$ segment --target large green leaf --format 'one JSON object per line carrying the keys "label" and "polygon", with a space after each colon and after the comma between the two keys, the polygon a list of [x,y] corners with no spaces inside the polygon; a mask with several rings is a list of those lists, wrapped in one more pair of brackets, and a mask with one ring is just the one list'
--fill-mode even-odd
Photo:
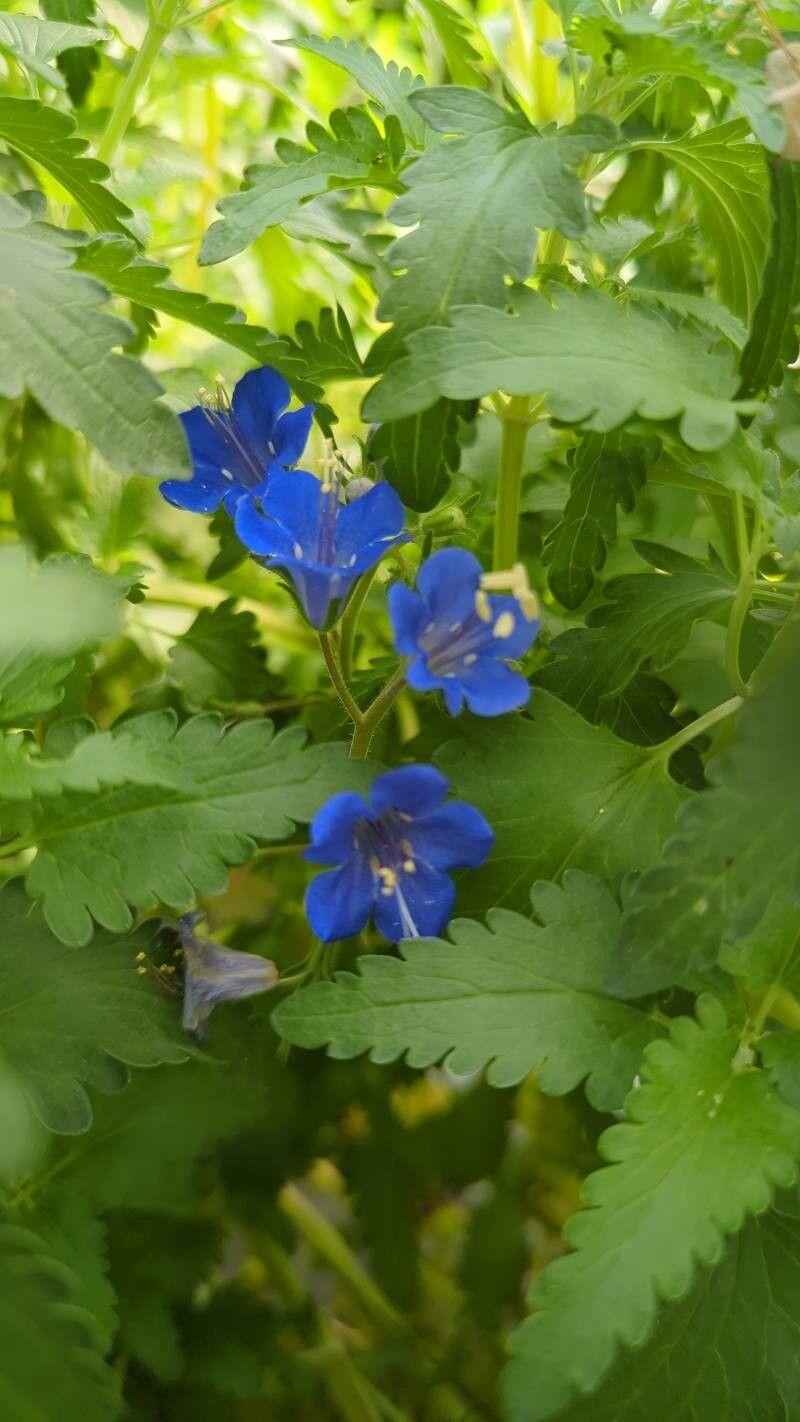
{"label": "large green leaf", "polygon": [[510,1422],[538,1422],[554,1416],[578,1394],[592,1389],[610,1369],[621,1346],[640,1346],[655,1327],[659,1301],[680,1301],[691,1287],[696,1266],[718,1261],[724,1236],[741,1228],[747,1216],[768,1207],[774,1187],[792,1184],[800,1151],[800,1114],[784,1104],[772,1090],[763,1072],[741,1068],[736,1057],[739,1031],[728,1027],[722,1007],[710,998],[698,1003],[698,1021],[681,1018],[671,1028],[671,1041],[652,1044],[645,1053],[644,1085],[636,1088],[626,1102],[627,1121],[613,1126],[601,1137],[600,1150],[611,1164],[588,1179],[583,1189],[584,1209],[570,1219],[565,1234],[573,1251],[549,1266],[536,1282],[530,1299],[537,1312],[514,1333],[505,1394]]}
{"label": "large green leaf", "polygon": [[498,905],[526,910],[531,887],[539,879],[556,879],[570,866],[613,878],[654,863],[685,793],[671,778],[657,756],[621,741],[604,727],[591,726],[580,715],[543,690],[535,690],[530,715],[504,721],[501,735],[496,726],[472,719],[466,723],[461,737],[444,745],[435,758],[459,797],[478,806],[490,822],[496,834],[496,845],[485,866],[463,877],[460,902],[470,914]]}
{"label": "large green leaf", "polygon": [[774,1210],[749,1221],[740,1234],[730,1240],[719,1265],[703,1274],[689,1295],[681,1302],[662,1309],[652,1337],[645,1346],[622,1354],[598,1392],[559,1413],[557,1422],[706,1422],[712,1415],[715,1422],[784,1422],[795,1414],[800,1393],[800,1325],[796,1309],[800,1289],[800,1223],[795,1196],[781,1194]]}
{"label": "large green leaf", "polygon": [[48,171],[78,204],[98,231],[119,231],[130,237],[127,224],[133,215],[129,207],[113,194],[104,184],[109,172],[105,164],[86,155],[87,142],[76,136],[74,120],[68,115],[32,99],[0,96],[0,137],[13,149]]}
{"label": "large green leaf", "polygon": [[484,306],[467,306],[454,311],[449,327],[429,327],[405,338],[409,354],[395,363],[367,397],[363,410],[367,419],[396,419],[428,407],[441,395],[463,400],[503,389],[514,395],[543,394],[554,418],[601,432],[612,430],[636,414],[651,420],[679,419],[684,441],[695,449],[714,449],[729,441],[736,428],[735,376],[732,350],[709,349],[699,336],[637,309],[627,310],[599,290],[558,292],[555,306],[530,289],[516,288],[512,296],[515,312],[510,314]]}
{"label": "large green leaf", "polygon": [[641,879],[632,897],[619,951],[610,973],[613,990],[631,997],[679,981],[690,968],[706,966],[716,959],[723,936],[742,937],[755,926],[775,892],[785,888],[796,909],[800,879],[800,742],[797,735],[797,708],[800,703],[800,617],[796,613],[784,627],[760,671],[760,684],[739,715],[734,744],[710,762],[707,773],[712,789],[693,799],[680,814],[675,834],[666,847],[663,860]]}
{"label": "large green leaf", "polygon": [[138,362],[113,350],[128,339],[130,326],[100,309],[108,293],[94,278],[73,270],[73,254],[31,223],[29,211],[13,200],[0,194],[0,395],[16,399],[27,389],[54,420],[83,432],[116,469],[164,477],[179,477],[189,470],[188,448],[179,420],[157,400],[161,386]]}
{"label": "large green leaf", "polygon": [[770,184],[773,218],[769,257],[764,272],[761,294],[753,316],[752,329],[740,363],[740,395],[749,395],[766,387],[770,382],[778,384],[782,377],[782,357],[787,363],[796,357],[797,347],[794,325],[794,314],[800,295],[800,170],[796,163],[778,158],[770,164]]}
{"label": "large green leaf", "polygon": [[28,15],[0,12],[0,49],[29,71],[57,88],[66,89],[66,81],[59,69],[49,62],[69,49],[91,46],[108,37],[108,32],[88,26],[57,22]]}
{"label": "large green leaf", "polygon": [[337,36],[327,39],[317,36],[307,36],[302,38],[283,41],[286,45],[316,54],[349,73],[364,91],[376,101],[383,113],[392,115],[399,121],[404,133],[414,147],[424,147],[431,135],[425,123],[409,102],[409,95],[423,85],[424,81],[406,68],[401,68],[392,60],[385,64],[373,49],[362,47],[357,40],[344,41]]}
{"label": "large green leaf", "polygon": [[448,942],[429,938],[404,942],[401,958],[361,956],[358,974],[338,973],[335,980],[304,988],[281,1004],[272,1018],[276,1029],[290,1042],[307,1047],[327,1045],[331,1057],[348,1058],[369,1050],[371,1060],[386,1063],[404,1054],[409,1066],[424,1068],[445,1058],[451,1071],[466,1075],[485,1067],[491,1085],[512,1086],[536,1066],[538,1086],[547,1094],[564,1094],[586,1077],[588,1098],[599,1110],[619,1108],[637,1071],[644,1046],[658,1031],[653,1021],[636,1008],[620,1015],[619,1005],[603,995],[605,963],[619,924],[619,910],[609,890],[598,880],[570,870],[562,888],[541,883],[533,891],[533,905],[540,924],[500,909],[489,912],[486,928],[464,919],[451,922]]}
{"label": "large green leaf", "polygon": [[397,491],[406,506],[417,511],[427,511],[438,503],[448,488],[451,473],[457,468],[460,460],[460,446],[458,436],[458,407],[451,401],[441,400],[421,413],[376,427],[371,434],[368,445],[369,457],[379,462],[383,476]]}
{"label": "large green leaf", "polygon": [[91,947],[67,948],[48,930],[38,909],[33,909],[19,882],[12,882],[0,890],[0,995],[3,1005],[2,1056],[19,1077],[36,1114],[50,1130],[74,1135],[90,1127],[93,1115],[85,1086],[104,1086],[109,1074],[109,1062],[148,1068],[160,1062],[183,1062],[188,1050],[181,1041],[176,1005],[144,975],[137,972],[137,954],[154,950],[153,929],[122,938],[100,933]]}
{"label": "large green leaf", "polygon": [[86,943],[92,938],[93,918],[112,931],[126,930],[133,920],[128,906],[155,907],[160,900],[179,910],[190,906],[197,892],[220,893],[227,880],[227,865],[245,862],[255,852],[255,840],[282,839],[292,832],[295,820],[309,820],[329,795],[342,789],[363,788],[371,772],[366,766],[346,762],[341,743],[304,748],[305,733],[298,725],[275,735],[271,721],[242,722],[223,735],[219,716],[200,715],[177,729],[174,714],[165,711],[128,720],[113,732],[85,738],[62,765],[49,761],[50,793],[42,786],[31,806],[31,836],[40,849],[26,876],[29,892],[44,903],[45,917],[55,933],[66,943]]}
{"label": "large green leaf", "polygon": [[440,324],[452,307],[474,303],[502,307],[506,297],[505,277],[525,280],[533,263],[537,228],[557,228],[574,237],[586,226],[585,199],[574,169],[590,154],[612,146],[617,133],[612,123],[592,116],[565,128],[537,131],[520,112],[500,107],[481,91],[458,86],[445,86],[415,91],[411,102],[435,131],[461,136],[437,144],[404,171],[403,180],[409,189],[390,209],[393,222],[415,230],[395,243],[387,255],[391,264],[402,272],[383,295],[378,312],[401,335],[428,324]]}

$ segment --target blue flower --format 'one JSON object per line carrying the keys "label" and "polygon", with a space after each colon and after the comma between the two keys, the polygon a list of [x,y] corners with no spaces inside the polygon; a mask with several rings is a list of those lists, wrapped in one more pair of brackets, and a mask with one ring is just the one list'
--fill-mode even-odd
{"label": "blue flower", "polygon": [[234,522],[239,540],[253,552],[267,559],[269,568],[284,570],[311,625],[323,631],[340,617],[348,597],[359,577],[382,558],[388,549],[409,540],[404,531],[404,509],[398,496],[389,484],[381,481],[351,504],[341,504],[336,481],[322,481],[307,471],[299,470],[289,473],[278,470],[270,478],[267,490],[257,499],[239,504]]}
{"label": "blue flower", "polygon": [[326,942],[359,934],[374,912],[375,924],[388,940],[440,934],[452,915],[456,892],[448,872],[457,868],[481,866],[495,841],[492,829],[476,808],[460,801],[444,804],[449,786],[447,779],[431,766],[413,765],[383,773],[373,782],[369,803],[357,793],[336,794],[318,813],[311,827],[311,843],[304,856],[311,862],[341,866],[320,874],[309,887],[305,908],[313,931]]}
{"label": "blue flower", "polygon": [[[458,715],[465,702],[471,711],[480,716],[497,716],[526,705],[531,688],[523,676],[507,664],[527,652],[540,628],[534,595],[521,587],[524,574],[521,568],[507,575],[484,575],[478,560],[464,549],[452,548],[435,552],[419,569],[415,592],[399,582],[390,589],[388,602],[396,650],[408,659],[405,676],[410,686],[421,691],[442,690],[448,713]],[[489,594],[485,585],[504,583],[518,588],[519,596]]]}
{"label": "blue flower", "polygon": [[267,365],[249,372],[237,383],[229,403],[220,385],[215,397],[180,416],[188,439],[194,472],[188,481],[168,480],[159,486],[167,500],[181,509],[202,513],[214,513],[222,503],[231,516],[241,500],[262,489],[271,465],[288,467],[298,462],[308,438],[315,407],[308,405],[284,414],[290,399],[290,389],[282,375]]}
{"label": "blue flower", "polygon": [[245,998],[269,989],[277,981],[278,972],[274,963],[258,955],[227,948],[208,939],[196,936],[195,927],[202,915],[190,912],[179,920],[179,930],[183,953],[184,987],[183,1027],[202,1037],[208,1017],[217,1003]]}

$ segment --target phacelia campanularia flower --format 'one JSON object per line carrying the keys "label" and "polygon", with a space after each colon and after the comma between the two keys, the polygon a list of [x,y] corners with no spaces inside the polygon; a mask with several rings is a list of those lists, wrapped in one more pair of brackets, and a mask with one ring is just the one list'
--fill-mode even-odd
{"label": "phacelia campanularia flower", "polygon": [[332,626],[341,614],[359,577],[378,563],[389,549],[406,541],[404,508],[396,492],[385,482],[377,483],[353,502],[343,504],[338,479],[328,471],[322,480],[302,469],[288,473],[278,470],[271,475],[263,495],[250,502],[241,502],[236,511],[235,526],[238,537],[249,550],[266,561],[269,567],[283,572],[309,622],[320,631]]}
{"label": "phacelia campanularia flower", "polygon": [[201,513],[214,513],[222,504],[231,516],[239,504],[264,489],[271,468],[292,466],[300,459],[307,441],[313,416],[311,404],[289,412],[290,391],[286,380],[275,370],[266,366],[248,372],[236,385],[230,401],[220,383],[212,396],[202,391],[203,402],[180,416],[187,436],[194,474],[188,481],[170,480],[159,485],[163,495],[178,508]]}
{"label": "phacelia campanularia flower", "polygon": [[[478,559],[464,549],[450,548],[436,552],[420,566],[415,591],[400,582],[390,589],[388,602],[396,650],[408,659],[405,673],[408,684],[418,691],[442,690],[448,713],[457,715],[465,705],[479,716],[497,716],[526,705],[531,689],[525,678],[508,664],[528,651],[540,628],[535,597],[528,589],[521,567],[508,574],[484,574]],[[487,591],[492,585],[515,588],[511,595]]]}
{"label": "phacelia campanularia flower", "polygon": [[495,840],[492,829],[477,808],[462,802],[445,802],[450,783],[434,767],[416,764],[381,774],[373,783],[369,801],[357,793],[337,794],[319,811],[311,827],[311,843],[304,856],[312,862],[339,866],[319,875],[309,887],[305,908],[313,931],[326,942],[359,934],[373,915],[378,930],[389,940],[440,934],[451,917],[455,901],[455,889],[449,872],[458,868],[476,868],[484,862]]}
{"label": "phacelia campanularia flower", "polygon": [[183,916],[178,925],[183,955],[184,983],[183,1028],[202,1038],[210,1012],[218,1003],[242,999],[267,990],[277,981],[278,973],[274,963],[258,955],[230,949],[211,940],[197,935],[195,930],[201,914],[191,913]]}

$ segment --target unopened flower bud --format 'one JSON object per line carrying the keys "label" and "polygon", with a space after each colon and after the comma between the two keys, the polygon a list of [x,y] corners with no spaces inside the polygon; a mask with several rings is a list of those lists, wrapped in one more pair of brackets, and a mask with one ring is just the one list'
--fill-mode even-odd
{"label": "unopened flower bud", "polygon": [[374,487],[373,483],[369,478],[363,477],[357,477],[349,481],[345,488],[345,498],[347,503],[352,503],[367,493]]}

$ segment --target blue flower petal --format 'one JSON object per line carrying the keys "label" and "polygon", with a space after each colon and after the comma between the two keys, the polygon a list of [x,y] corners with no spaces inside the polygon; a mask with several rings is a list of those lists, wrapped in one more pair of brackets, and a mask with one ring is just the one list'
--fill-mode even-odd
{"label": "blue flower petal", "polygon": [[446,679],[430,672],[427,659],[422,653],[409,661],[405,669],[405,677],[407,682],[413,689],[425,692],[443,689],[447,692],[448,681],[452,681],[452,678]]}
{"label": "blue flower petal", "polygon": [[436,869],[419,862],[415,873],[402,873],[397,891],[387,895],[379,892],[375,900],[375,922],[380,932],[389,940],[395,942],[414,936],[439,936],[452,915],[455,904],[456,891],[450,878]]}
{"label": "blue flower petal", "polygon": [[388,609],[393,629],[393,637],[396,650],[402,655],[412,656],[416,654],[419,636],[428,619],[428,614],[422,598],[403,583],[397,582],[389,589],[387,600]]}
{"label": "blue flower petal", "polygon": [[431,620],[441,624],[442,631],[454,624],[465,621],[475,611],[475,596],[480,586],[482,571],[480,563],[471,553],[459,548],[447,548],[434,553],[420,567],[415,583],[429,610]]}
{"label": "blue flower petal", "polygon": [[369,816],[370,810],[363,797],[353,792],[344,792],[334,796],[319,810],[310,827],[311,843],[303,855],[307,861],[325,864],[342,864],[354,853],[354,829],[358,821]]}
{"label": "blue flower petal", "polygon": [[373,877],[365,858],[354,855],[344,866],[321,873],[309,886],[305,902],[306,913],[313,932],[326,943],[357,935],[366,925],[372,912],[374,884]]}
{"label": "blue flower petal", "polygon": [[335,542],[335,558],[339,566],[349,566],[351,558],[362,559],[366,550],[370,550],[368,567],[380,556],[382,551],[397,542],[403,535],[405,515],[402,503],[394,489],[385,482],[379,482],[353,503],[343,506],[337,518]]}
{"label": "blue flower petal", "polygon": [[492,594],[489,600],[494,625],[503,613],[508,613],[513,622],[513,629],[509,637],[493,638],[492,652],[494,656],[507,660],[514,660],[524,655],[532,645],[540,629],[540,619],[528,620],[524,615],[517,599],[512,596]]}
{"label": "blue flower petal", "polygon": [[265,467],[271,462],[275,454],[274,435],[278,419],[290,402],[290,390],[285,378],[268,365],[246,372],[235,388],[232,399],[232,413],[249,447]]}
{"label": "blue flower petal", "polygon": [[223,500],[231,491],[231,482],[220,472],[208,470],[204,472],[196,472],[192,478],[186,481],[170,480],[160,483],[159,488],[162,495],[173,505],[184,510],[200,513],[212,513],[216,511]]}
{"label": "blue flower petal", "polygon": [[224,438],[219,425],[214,423],[206,410],[201,406],[196,406],[188,411],[181,413],[179,417],[185,431],[195,469],[201,469],[205,472],[211,470],[219,472],[226,468],[231,469],[233,454],[230,444]]}
{"label": "blue flower petal", "polygon": [[293,557],[295,541],[292,535],[284,527],[273,520],[264,517],[254,495],[237,501],[234,512],[235,531],[241,543],[252,552],[262,556],[280,556]]}
{"label": "blue flower petal", "polygon": [[324,497],[320,480],[307,470],[296,469],[290,472],[276,467],[268,478],[266,493],[262,500],[265,517],[274,522],[291,535],[293,542],[300,551],[295,555],[312,561],[316,560],[321,504]]}
{"label": "blue flower petal", "polygon": [[345,601],[359,575],[354,569],[343,573],[321,564],[305,562],[291,557],[285,556],[270,559],[269,568],[284,570],[292,585],[308,620],[315,629],[324,630],[340,615]]}
{"label": "blue flower petal", "polygon": [[482,657],[459,678],[468,707],[474,714],[485,717],[502,715],[525,706],[531,697],[531,687],[524,677],[502,662]]}
{"label": "blue flower petal", "polygon": [[445,706],[448,714],[454,717],[459,715],[463,709],[465,702],[465,694],[461,681],[454,677],[448,677],[441,682]]}
{"label": "blue flower petal", "polygon": [[407,835],[415,857],[435,868],[446,871],[458,868],[476,868],[483,864],[494,844],[494,832],[482,814],[472,805],[462,802],[450,802],[431,814],[421,818],[409,826]]}
{"label": "blue flower petal", "polygon": [[371,790],[371,805],[374,815],[385,809],[392,808],[413,818],[432,812],[442,804],[449,788],[449,782],[443,774],[430,765],[409,765],[383,773],[374,780]]}
{"label": "blue flower petal", "polygon": [[309,436],[314,414],[314,405],[307,405],[286,413],[278,420],[273,437],[273,443],[276,461],[287,467],[295,465],[301,457]]}
{"label": "blue flower petal", "polygon": [[208,1017],[217,1003],[245,998],[269,989],[277,981],[278,973],[274,963],[258,955],[227,948],[209,939],[194,935],[193,915],[186,915],[180,925],[184,970],[184,1000],[182,1026],[202,1037]]}

